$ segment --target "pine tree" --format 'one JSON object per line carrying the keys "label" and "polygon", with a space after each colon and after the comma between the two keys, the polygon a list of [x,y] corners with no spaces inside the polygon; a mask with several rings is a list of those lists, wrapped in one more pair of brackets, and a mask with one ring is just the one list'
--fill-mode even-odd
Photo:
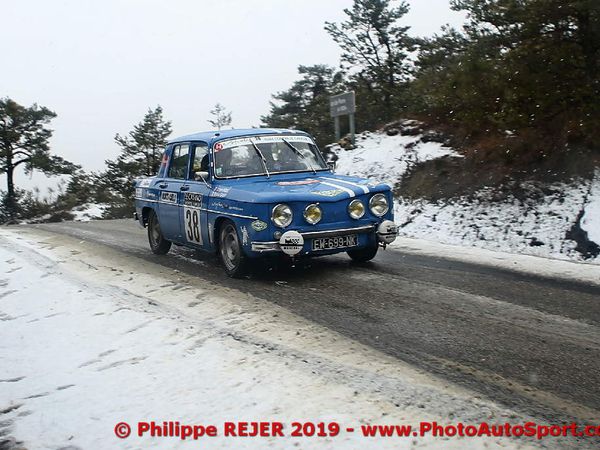
{"label": "pine tree", "polygon": [[367,110],[363,117],[363,124],[367,126],[395,118],[398,109],[403,107],[402,100],[402,88],[409,78],[411,67],[408,55],[413,49],[413,39],[407,35],[409,27],[400,26],[399,22],[408,11],[408,5],[403,1],[393,6],[390,0],[354,0],[352,8],[343,10],[349,18],[340,24],[326,22],[325,28],[342,50],[342,68],[347,71],[357,96],[357,104]]}
{"label": "pine tree", "polygon": [[270,102],[271,110],[267,116],[261,117],[263,124],[270,127],[300,129],[311,133],[320,145],[324,145],[333,141],[334,137],[332,120],[329,116],[329,97],[343,91],[342,78],[341,73],[336,73],[334,69],[325,65],[315,65],[311,66],[299,66],[298,72],[302,77],[287,90],[273,95],[273,101]]}
{"label": "pine tree", "polygon": [[79,167],[58,156],[50,154],[49,140],[52,135],[52,130],[47,127],[51,120],[56,117],[55,113],[45,107],[40,107],[35,104],[30,107],[25,107],[8,98],[2,98],[0,102],[0,174],[7,174],[7,190],[4,202],[7,215],[10,220],[15,220],[18,211],[17,196],[14,183],[14,174],[16,169],[22,165],[26,173],[38,170],[48,175],[69,174]]}
{"label": "pine tree", "polygon": [[214,120],[207,120],[211,125],[219,130],[221,130],[223,127],[231,125],[232,120],[231,113],[226,111],[225,107],[218,103],[214,106],[214,109],[210,111],[210,114],[214,116]]}
{"label": "pine tree", "polygon": [[103,189],[98,190],[98,182],[96,173],[86,172],[82,170],[76,170],[71,176],[63,192],[60,193],[57,203],[61,202],[71,208],[88,203],[103,203],[106,201],[104,197],[105,193]]}
{"label": "pine tree", "polygon": [[133,175],[138,176],[142,175],[149,176],[153,175],[157,172],[161,162],[160,158],[167,142],[167,137],[172,133],[171,122],[164,120],[162,106],[158,106],[153,110],[149,108],[144,118],[139,124],[135,125],[133,130],[129,132],[127,136],[122,136],[116,133],[115,140],[122,150],[119,160],[124,164],[120,164]]}
{"label": "pine tree", "polygon": [[[536,148],[541,158],[551,152],[563,152],[573,145],[582,145],[595,148],[600,137],[600,2],[590,0],[452,0],[452,8],[468,13],[468,20],[462,31],[446,30],[444,34],[423,43],[413,92],[422,98],[420,109],[435,120],[461,129],[464,135],[472,137],[487,135],[506,136],[506,132],[523,141],[521,152]],[[509,149],[499,145],[498,152],[514,151],[514,145]]]}
{"label": "pine tree", "polygon": [[164,121],[162,107],[158,106],[153,110],[149,109],[144,118],[126,137],[116,135],[115,140],[122,150],[116,160],[105,160],[107,167],[106,171],[97,176],[97,197],[112,204],[111,211],[112,217],[120,217],[124,215],[128,215],[133,207],[133,180],[138,177],[155,175],[160,167],[162,154],[167,143],[167,139],[171,132],[171,121]]}

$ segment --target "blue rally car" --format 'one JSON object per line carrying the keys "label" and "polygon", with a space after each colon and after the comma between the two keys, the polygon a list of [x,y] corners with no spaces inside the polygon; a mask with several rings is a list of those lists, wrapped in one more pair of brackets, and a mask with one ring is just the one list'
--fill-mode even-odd
{"label": "blue rally car", "polygon": [[368,261],[375,256],[379,247],[391,243],[396,237],[396,227],[393,221],[392,193],[389,186],[360,178],[333,174],[310,135],[300,131],[277,129],[251,129],[199,133],[175,139],[168,144],[158,174],[154,177],[135,180],[136,219],[147,229],[151,250],[158,255],[168,253],[172,243],[218,253],[228,275],[236,277],[244,274],[254,258],[277,253],[291,257],[316,256],[345,252],[356,261]]}

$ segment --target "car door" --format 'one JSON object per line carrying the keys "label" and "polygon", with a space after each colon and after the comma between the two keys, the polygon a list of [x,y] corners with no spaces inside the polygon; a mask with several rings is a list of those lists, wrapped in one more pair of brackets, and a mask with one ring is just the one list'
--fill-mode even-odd
{"label": "car door", "polygon": [[159,195],[159,219],[162,232],[166,239],[177,242],[185,242],[183,235],[180,218],[180,206],[183,197],[183,193],[182,189],[186,182],[188,174],[190,147],[190,143],[181,143],[174,146],[165,178],[158,186],[160,190]]}
{"label": "car door", "polygon": [[181,188],[182,194],[180,198],[180,221],[182,225],[183,237],[186,243],[197,246],[204,247],[208,247],[209,241],[208,236],[207,209],[208,201],[209,187],[206,185],[211,181],[208,179],[203,180],[195,175],[199,171],[209,172],[208,160],[209,162],[208,145],[203,142],[196,142],[191,145],[191,161],[190,168],[187,179]]}

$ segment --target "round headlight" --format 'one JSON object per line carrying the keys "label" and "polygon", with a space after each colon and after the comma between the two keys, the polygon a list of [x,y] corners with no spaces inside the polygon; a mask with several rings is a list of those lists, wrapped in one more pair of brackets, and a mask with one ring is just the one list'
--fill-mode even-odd
{"label": "round headlight", "polygon": [[362,201],[355,199],[350,202],[348,206],[348,212],[351,218],[355,219],[359,219],[364,216],[365,212],[365,207]]}
{"label": "round headlight", "polygon": [[309,204],[305,209],[303,214],[305,219],[309,224],[314,225],[320,221],[322,217],[322,211],[320,207],[316,204]]}
{"label": "round headlight", "polygon": [[293,216],[291,208],[285,204],[279,204],[273,208],[272,213],[271,219],[275,225],[279,227],[284,228],[291,224]]}
{"label": "round headlight", "polygon": [[374,195],[369,202],[369,207],[372,213],[377,216],[380,217],[384,215],[388,212],[389,208],[388,202],[386,196],[380,193]]}

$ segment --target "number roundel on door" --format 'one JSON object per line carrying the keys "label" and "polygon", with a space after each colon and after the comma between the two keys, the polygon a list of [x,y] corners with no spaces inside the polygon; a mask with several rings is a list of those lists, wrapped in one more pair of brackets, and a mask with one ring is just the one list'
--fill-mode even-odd
{"label": "number roundel on door", "polygon": [[200,219],[200,211],[195,208],[184,208],[184,217],[185,231],[186,239],[191,242],[201,245],[203,244],[202,237]]}

